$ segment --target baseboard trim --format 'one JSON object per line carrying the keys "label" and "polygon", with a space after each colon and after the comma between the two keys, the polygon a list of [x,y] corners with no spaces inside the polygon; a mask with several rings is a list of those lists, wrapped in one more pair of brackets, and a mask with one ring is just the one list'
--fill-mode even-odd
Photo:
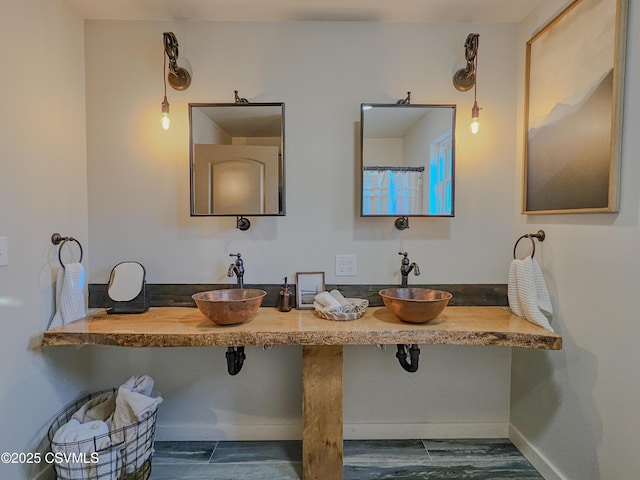
{"label": "baseboard trim", "polygon": [[[506,423],[462,423],[422,424],[410,423],[412,424],[344,424],[344,438],[348,440],[365,439],[406,439],[429,438],[433,439],[456,438],[507,438],[510,426]],[[302,438],[302,424],[259,425],[200,424],[158,425],[156,429],[156,441],[216,441],[285,440],[298,440]]]}
{"label": "baseboard trim", "polygon": [[545,455],[541,453],[539,449],[534,446],[516,427],[510,424],[508,430],[508,437],[528,461],[535,467],[545,480],[567,480],[569,479],[559,472]]}
{"label": "baseboard trim", "polygon": [[408,424],[344,424],[344,439],[441,439],[464,438],[506,438],[508,431],[508,424],[504,423],[412,423]]}
{"label": "baseboard trim", "polygon": [[294,440],[302,438],[302,426],[298,424],[278,424],[270,425],[252,424],[248,425],[228,424],[180,424],[176,425],[156,425],[155,441],[239,441],[262,440]]}

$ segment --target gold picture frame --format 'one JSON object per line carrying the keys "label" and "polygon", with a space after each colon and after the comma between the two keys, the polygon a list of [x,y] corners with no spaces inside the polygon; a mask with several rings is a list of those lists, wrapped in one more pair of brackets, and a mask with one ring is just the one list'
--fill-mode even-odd
{"label": "gold picture frame", "polygon": [[619,211],[619,197],[623,100],[628,0],[575,0],[530,39],[526,46],[524,160],[522,214],[588,213],[615,212]]}

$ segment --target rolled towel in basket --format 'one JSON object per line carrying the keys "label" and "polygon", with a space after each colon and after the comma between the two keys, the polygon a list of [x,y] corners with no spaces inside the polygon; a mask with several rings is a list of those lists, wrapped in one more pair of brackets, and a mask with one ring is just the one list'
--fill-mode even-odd
{"label": "rolled towel in basket", "polygon": [[342,307],[339,301],[335,298],[327,291],[324,291],[314,296],[314,299],[322,308],[324,312],[342,312]]}
{"label": "rolled towel in basket", "polygon": [[329,292],[331,296],[335,298],[339,302],[341,306],[341,313],[349,313],[353,311],[355,307],[352,302],[346,299],[338,289],[334,289]]}
{"label": "rolled towel in basket", "polygon": [[[111,443],[108,424],[99,420],[82,423],[73,418],[58,429],[54,435],[51,446],[54,454],[63,454],[59,457],[64,461],[56,462],[55,466],[58,478],[62,478],[70,480],[115,480],[117,476],[115,457],[115,452],[110,449]],[[94,463],[92,453],[98,453],[98,461]]]}
{"label": "rolled towel in basket", "polygon": [[109,428],[105,422],[99,420],[82,423],[73,418],[57,430],[53,439],[53,444],[66,444],[75,443],[81,446],[79,452],[86,453],[101,450],[110,446],[109,432]]}

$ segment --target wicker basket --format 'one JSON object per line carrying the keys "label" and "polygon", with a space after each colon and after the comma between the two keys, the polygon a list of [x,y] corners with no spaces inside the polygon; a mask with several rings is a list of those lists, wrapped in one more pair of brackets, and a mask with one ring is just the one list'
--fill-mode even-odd
{"label": "wicker basket", "polygon": [[348,313],[336,312],[326,312],[320,309],[320,305],[314,302],[315,310],[316,314],[322,318],[334,321],[345,321],[358,319],[363,316],[369,303],[367,299],[351,298],[347,298],[347,300],[354,304],[354,310]]}
{"label": "wicker basket", "polygon": [[[80,479],[103,480],[147,480],[151,473],[151,464],[157,415],[157,408],[149,416],[138,422],[90,439],[71,443],[60,443],[52,441],[56,431],[70,420],[77,411],[88,401],[102,395],[117,394],[117,389],[108,389],[88,395],[70,404],[56,416],[48,431],[48,437],[51,443],[51,451],[66,455],[69,461],[55,461],[54,466],[57,480],[76,480]],[[92,457],[91,453],[98,453],[97,457]],[[95,448],[107,444],[105,448]]]}

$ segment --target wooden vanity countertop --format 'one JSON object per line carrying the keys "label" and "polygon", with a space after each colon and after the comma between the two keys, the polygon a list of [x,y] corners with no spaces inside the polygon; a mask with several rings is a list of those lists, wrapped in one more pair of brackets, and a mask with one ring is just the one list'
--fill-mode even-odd
{"label": "wooden vanity countertop", "polygon": [[402,323],[386,307],[370,307],[361,319],[346,321],[331,321],[320,318],[311,310],[293,310],[285,314],[272,307],[261,307],[256,316],[243,324],[230,326],[218,326],[204,317],[197,308],[181,307],[157,307],[141,314],[108,314],[102,311],[65,325],[44,332],[42,345],[103,345],[133,347],[189,347],[287,345],[354,345],[377,344],[423,344],[492,345],[555,350],[562,349],[562,337],[550,332],[515,315],[503,307],[471,306],[449,306],[432,322],[425,324]]}

